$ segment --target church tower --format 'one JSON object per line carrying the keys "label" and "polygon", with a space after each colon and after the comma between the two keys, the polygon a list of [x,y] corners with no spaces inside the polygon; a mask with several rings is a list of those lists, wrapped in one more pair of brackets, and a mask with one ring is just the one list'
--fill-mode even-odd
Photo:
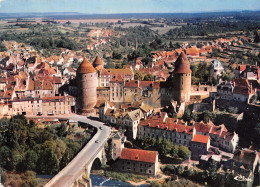
{"label": "church tower", "polygon": [[94,112],[94,106],[96,105],[97,99],[97,95],[96,91],[98,79],[97,81],[97,74],[95,69],[89,61],[85,58],[78,68],[76,73],[77,87],[77,97],[76,101],[77,113],[82,114],[84,114]]}
{"label": "church tower", "polygon": [[179,104],[184,102],[188,102],[190,101],[191,83],[191,74],[192,72],[190,68],[190,64],[186,55],[183,50],[175,62],[175,68],[173,72],[172,71],[173,85],[173,100],[177,101]]}

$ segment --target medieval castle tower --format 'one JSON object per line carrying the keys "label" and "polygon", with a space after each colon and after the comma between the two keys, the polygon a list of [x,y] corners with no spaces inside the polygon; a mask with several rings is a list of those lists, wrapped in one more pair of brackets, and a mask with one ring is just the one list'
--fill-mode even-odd
{"label": "medieval castle tower", "polygon": [[179,104],[184,102],[188,102],[190,101],[191,83],[191,74],[192,72],[190,68],[190,64],[186,55],[183,51],[182,51],[175,63],[175,68],[173,72],[172,73],[172,79],[173,89],[172,98],[173,100],[178,102]]}
{"label": "medieval castle tower", "polygon": [[97,90],[96,92],[98,82],[96,70],[95,69],[89,61],[85,58],[77,70],[76,81],[77,79],[77,102],[76,100],[77,113],[82,114],[84,114],[94,112],[94,106],[96,105],[97,99]]}

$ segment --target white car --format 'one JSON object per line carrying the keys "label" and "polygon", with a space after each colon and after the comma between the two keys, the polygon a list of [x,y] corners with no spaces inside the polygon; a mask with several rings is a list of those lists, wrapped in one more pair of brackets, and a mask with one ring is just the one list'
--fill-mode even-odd
{"label": "white car", "polygon": [[102,130],[103,130],[103,127],[100,126],[99,129]]}
{"label": "white car", "polygon": [[95,143],[99,143],[99,140],[96,140]]}

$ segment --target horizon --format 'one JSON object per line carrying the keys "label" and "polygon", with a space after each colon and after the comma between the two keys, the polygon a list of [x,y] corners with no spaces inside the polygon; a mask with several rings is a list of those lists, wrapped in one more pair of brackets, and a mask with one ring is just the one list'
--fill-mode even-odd
{"label": "horizon", "polygon": [[243,11],[260,11],[260,4],[259,0],[211,0],[213,1],[201,0],[194,1],[192,0],[187,0],[184,2],[180,0],[134,0],[121,2],[120,0],[110,0],[112,1],[100,0],[93,1],[87,0],[76,0],[72,1],[66,0],[0,0],[0,12],[3,13],[69,13],[92,14],[131,14],[146,13],[150,14],[155,13],[167,13],[171,14],[178,13],[201,13],[220,12]]}

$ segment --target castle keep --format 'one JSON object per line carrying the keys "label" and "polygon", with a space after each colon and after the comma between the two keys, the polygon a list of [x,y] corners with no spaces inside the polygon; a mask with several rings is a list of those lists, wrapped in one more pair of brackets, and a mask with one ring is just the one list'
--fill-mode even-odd
{"label": "castle keep", "polygon": [[76,76],[77,82],[77,101],[76,105],[77,109],[77,113],[82,114],[90,113],[94,111],[93,109],[96,104],[97,100],[97,93],[96,91],[98,82],[96,70],[95,69],[89,61],[85,58],[77,70],[77,78]]}
{"label": "castle keep", "polygon": [[173,89],[172,98],[173,100],[179,102],[177,103],[188,102],[190,101],[191,83],[191,74],[192,72],[190,68],[190,64],[185,53],[182,51],[175,63],[175,68],[173,72],[172,73],[172,79]]}

